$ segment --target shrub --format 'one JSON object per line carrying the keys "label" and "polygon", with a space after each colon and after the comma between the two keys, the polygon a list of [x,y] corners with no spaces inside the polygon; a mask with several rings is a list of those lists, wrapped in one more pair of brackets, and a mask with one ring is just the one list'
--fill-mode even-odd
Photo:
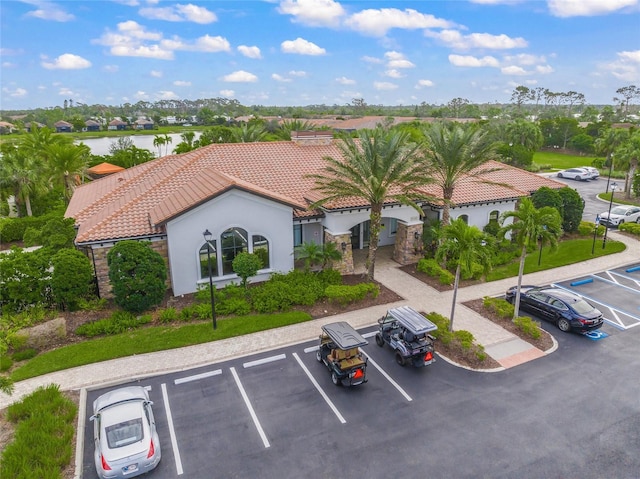
{"label": "shrub", "polygon": [[455,277],[452,273],[446,270],[442,269],[440,272],[439,276],[439,280],[440,284],[447,285],[451,285],[454,283]]}
{"label": "shrub", "polygon": [[468,331],[464,330],[458,330],[453,333],[455,340],[457,340],[462,347],[462,348],[466,350],[470,349],[473,344],[474,339],[473,334]]}
{"label": "shrub", "polygon": [[286,311],[290,309],[293,303],[292,299],[294,295],[294,287],[287,282],[279,281],[273,281],[269,280],[258,287],[251,290],[251,299],[253,307],[258,313],[270,313],[278,311]]}
{"label": "shrub", "polygon": [[232,264],[233,271],[241,278],[243,287],[247,288],[248,278],[255,276],[259,270],[263,267],[263,260],[257,255],[246,252],[241,252],[233,259]]}
{"label": "shrub", "polygon": [[337,270],[330,268],[326,268],[316,274],[318,278],[325,287],[331,284],[336,285],[342,284],[342,277],[341,273]]}
{"label": "shrub", "polygon": [[338,303],[344,305],[361,300],[368,296],[375,298],[379,293],[379,288],[377,284],[373,283],[363,283],[355,285],[328,285],[325,291],[325,294],[329,301]]}
{"label": "shrub", "polygon": [[34,357],[38,354],[37,350],[33,348],[27,348],[16,352],[12,355],[12,359],[17,362],[30,359]]}
{"label": "shrub", "polygon": [[419,260],[417,266],[416,270],[426,274],[430,276],[438,276],[442,270],[442,269],[436,260],[430,258],[428,259],[424,258]]}
{"label": "shrub", "polygon": [[[578,227],[578,234],[582,236],[589,236],[593,235],[595,228],[595,223],[585,221],[581,221]],[[596,233],[597,236],[602,236],[604,233],[605,227],[601,225],[598,225]]]}
{"label": "shrub", "polygon": [[95,298],[87,299],[79,298],[77,304],[79,310],[86,311],[100,311],[105,309],[107,305],[107,300],[104,298]]}
{"label": "shrub", "polygon": [[166,290],[167,269],[163,257],[151,248],[149,243],[130,240],[125,240],[117,243],[107,254],[107,260],[109,267],[109,278],[112,285],[115,302],[125,310],[134,313],[140,313],[161,302],[164,297]]}
{"label": "shrub", "polygon": [[177,320],[179,316],[177,311],[176,309],[172,307],[168,307],[167,309],[161,310],[158,317],[159,317],[159,321],[162,323],[166,323],[171,322]]}
{"label": "shrub", "polygon": [[484,232],[491,235],[495,237],[497,237],[500,227],[499,222],[495,220],[491,220],[483,229],[483,233]]}
{"label": "shrub", "polygon": [[17,312],[31,308],[38,305],[43,305],[47,307],[51,306],[50,281],[50,258],[46,251],[40,250],[29,252],[16,248],[4,254],[0,263],[0,278],[2,278],[2,286],[0,290],[0,308],[7,312]]}
{"label": "shrub", "polygon": [[10,357],[5,354],[1,354],[3,355],[0,355],[0,372],[5,372],[9,370],[12,366],[13,365],[13,361]]}
{"label": "shrub", "polygon": [[541,336],[541,332],[538,324],[529,317],[525,316],[518,316],[514,322],[519,329],[526,335],[534,339],[539,339]]}
{"label": "shrub", "polygon": [[618,227],[620,231],[624,231],[630,233],[634,235],[640,236],[640,224],[634,223],[624,223]]}
{"label": "shrub", "polygon": [[90,261],[84,254],[77,250],[73,249],[62,249],[55,254],[52,259],[53,270],[51,278],[51,287],[54,300],[62,305],[63,309],[74,310],[78,308],[78,300],[89,296],[93,290],[94,286],[93,279],[93,269]]}
{"label": "shrub", "polygon": [[514,306],[504,299],[503,298],[499,298],[483,297],[483,305],[491,310],[503,318],[509,318],[513,317],[514,313]]}
{"label": "shrub", "polygon": [[195,307],[197,305],[192,305],[185,307],[180,311],[179,318],[182,321],[190,321],[196,318]]}
{"label": "shrub", "polygon": [[152,321],[152,317],[148,315],[141,316],[137,318],[131,313],[124,311],[113,312],[111,317],[83,324],[76,329],[75,334],[83,336],[92,337],[100,335],[111,335],[123,333],[130,329],[134,329],[139,327]]}

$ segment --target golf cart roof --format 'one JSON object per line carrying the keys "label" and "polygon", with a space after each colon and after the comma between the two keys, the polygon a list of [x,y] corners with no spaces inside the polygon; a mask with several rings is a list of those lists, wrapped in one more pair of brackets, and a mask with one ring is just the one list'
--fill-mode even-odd
{"label": "golf cart roof", "polygon": [[390,309],[387,314],[391,316],[398,321],[401,325],[414,334],[417,335],[428,333],[437,330],[437,326],[412,308],[408,306],[404,306]]}
{"label": "golf cart roof", "polygon": [[361,336],[349,323],[342,321],[323,325],[322,330],[326,333],[337,346],[339,349],[346,350],[367,345],[368,341]]}

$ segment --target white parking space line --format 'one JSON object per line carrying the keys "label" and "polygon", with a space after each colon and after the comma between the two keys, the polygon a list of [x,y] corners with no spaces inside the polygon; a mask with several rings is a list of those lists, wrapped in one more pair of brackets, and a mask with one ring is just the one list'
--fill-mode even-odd
{"label": "white parking space line", "polygon": [[221,375],[223,371],[220,369],[215,370],[199,374],[180,378],[174,380],[174,384],[177,385],[206,378],[214,376]]}
{"label": "white parking space line", "polygon": [[346,421],[333,403],[311,374],[307,367],[306,367],[297,354],[298,353],[291,353],[300,366],[323,398],[343,425]]}
{"label": "white parking space line", "polygon": [[373,359],[363,351],[361,351],[368,359],[369,362],[393,385],[408,401],[412,401],[412,398],[403,390],[401,386],[396,383]]}
{"label": "white parking space line", "polygon": [[609,277],[611,280],[617,284],[619,284],[619,283],[613,275],[613,274],[615,274],[610,271],[605,271],[605,272]]}
{"label": "white parking space line", "polygon": [[276,361],[281,360],[286,358],[286,354],[282,354],[274,356],[273,356],[261,359],[243,363],[243,368],[248,368]]}
{"label": "white parking space line", "polygon": [[374,331],[370,332],[362,334],[362,338],[363,337],[367,339],[371,337],[374,337],[377,333],[377,331]]}
{"label": "white parking space line", "polygon": [[173,449],[176,466],[176,471],[177,475],[183,475],[183,469],[180,455],[177,443],[175,431],[167,392],[166,384],[162,382],[161,386],[163,398],[168,424],[171,441],[171,444]]}
{"label": "white parking space line", "polygon": [[318,350],[319,348],[319,346],[317,345],[314,346],[305,348],[304,351],[306,353],[314,352]]}
{"label": "white parking space line", "polygon": [[234,367],[231,367],[230,370],[239,389],[245,403],[248,409],[254,423],[263,442],[265,448],[269,448],[270,444],[254,410],[248,397],[241,383],[236,371]]}

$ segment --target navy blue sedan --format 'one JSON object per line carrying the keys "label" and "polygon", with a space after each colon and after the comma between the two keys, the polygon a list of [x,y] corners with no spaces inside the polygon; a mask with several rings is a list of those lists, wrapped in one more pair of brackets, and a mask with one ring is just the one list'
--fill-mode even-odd
{"label": "navy blue sedan", "polygon": [[[537,287],[528,285],[521,287],[520,309],[526,310],[540,318],[550,321],[556,324],[560,330],[564,332],[575,331],[583,333],[600,328],[603,324],[603,316],[601,312],[585,300],[581,296],[562,289],[551,287]],[[506,300],[512,304],[515,302],[517,286],[507,289]]]}

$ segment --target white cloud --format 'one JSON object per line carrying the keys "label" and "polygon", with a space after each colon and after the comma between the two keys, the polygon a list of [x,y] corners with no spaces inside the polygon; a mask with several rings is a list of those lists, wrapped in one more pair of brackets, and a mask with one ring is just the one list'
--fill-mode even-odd
{"label": "white cloud", "polygon": [[420,79],[416,85],[415,87],[416,89],[420,89],[424,87],[431,87],[435,85],[433,81],[426,79]]}
{"label": "white cloud", "polygon": [[159,99],[164,100],[177,99],[178,97],[174,92],[170,91],[165,91],[163,90],[158,92],[155,96]]}
{"label": "white cloud", "polygon": [[79,56],[74,54],[67,53],[61,55],[51,62],[45,60],[47,59],[43,57],[42,66],[47,69],[59,69],[66,70],[85,69],[91,67],[91,62]]}
{"label": "white cloud", "polygon": [[191,83],[192,82],[188,81],[177,80],[172,83],[176,86],[179,86],[184,87],[191,86]]}
{"label": "white cloud", "polygon": [[376,90],[387,91],[394,90],[398,88],[398,85],[388,82],[374,82],[373,86]]}
{"label": "white cloud", "polygon": [[346,12],[341,5],[333,0],[282,0],[277,10],[280,13],[293,16],[293,22],[309,26],[320,26],[335,27],[339,25],[340,19]]}
{"label": "white cloud", "polygon": [[245,82],[252,83],[258,81],[258,77],[252,73],[241,70],[234,72],[223,77],[222,80],[228,82]]}
{"label": "white cloud", "polygon": [[548,0],[548,6],[551,14],[558,17],[591,16],[602,15],[612,13],[621,10],[639,5],[639,0]]}
{"label": "white cloud", "polygon": [[356,81],[343,76],[335,79],[336,82],[343,85],[352,85],[356,83]]}
{"label": "white cloud", "polygon": [[5,68],[13,68],[17,66],[16,64],[7,61],[3,61],[5,62],[2,62],[2,67]]}
{"label": "white cloud", "polygon": [[27,13],[26,16],[37,18],[44,20],[50,20],[60,22],[66,22],[74,20],[75,16],[66,12],[57,4],[44,0],[23,0],[23,3],[34,5],[37,9]]}
{"label": "white cloud", "polygon": [[107,65],[103,66],[102,70],[109,73],[115,73],[119,71],[119,66],[117,65]]}
{"label": "white cloud", "polygon": [[293,81],[289,78],[284,77],[278,74],[275,73],[271,75],[271,77],[272,79],[279,82],[290,82]]}
{"label": "white cloud", "polygon": [[219,94],[224,97],[231,98],[235,96],[235,91],[229,89],[219,90]]}
{"label": "white cloud", "polygon": [[399,70],[395,69],[391,69],[384,72],[384,75],[391,78],[396,78],[396,79],[404,77],[405,75],[400,72]]}
{"label": "white cloud", "polygon": [[160,78],[163,76],[163,72],[161,71],[155,70],[151,70],[149,75],[155,78]]}
{"label": "white cloud", "polygon": [[139,14],[144,17],[155,20],[161,20],[175,22],[179,22],[188,21],[200,24],[209,24],[217,21],[216,14],[204,8],[191,4],[184,5],[179,4],[167,7],[149,7],[140,9]]}
{"label": "white cloud", "polygon": [[299,77],[303,78],[308,76],[308,74],[306,71],[290,70],[288,74],[295,77]]}
{"label": "white cloud", "polygon": [[414,68],[416,64],[414,64],[405,58],[404,54],[395,51],[385,52],[385,57],[387,60],[387,66],[392,69],[403,68]]}
{"label": "white cloud", "polygon": [[450,54],[448,58],[451,64],[455,66],[466,67],[498,67],[499,63],[497,59],[491,56],[485,56],[481,58],[476,57],[472,56],[464,56],[460,55]]}
{"label": "white cloud", "polygon": [[401,10],[393,8],[384,8],[382,9],[367,9],[354,14],[345,21],[345,25],[358,32],[368,35],[381,37],[387,34],[390,29],[394,28],[410,30],[416,29],[435,28],[449,28],[455,25],[447,20],[437,18],[429,14],[424,14],[412,9]]}
{"label": "white cloud", "polygon": [[260,48],[256,46],[251,46],[241,45],[237,47],[237,49],[240,53],[246,57],[254,59],[260,59],[262,58]]}
{"label": "white cloud", "polygon": [[379,64],[383,63],[383,60],[381,59],[369,56],[363,56],[361,59],[366,62],[369,63],[375,64]]}
{"label": "white cloud", "polygon": [[117,56],[139,57],[152,58],[163,60],[172,60],[174,56],[172,51],[162,49],[159,45],[143,46],[136,46],[138,47],[123,45],[112,46],[110,51],[112,55]]}
{"label": "white cloud", "polygon": [[326,54],[326,50],[320,47],[313,43],[299,37],[294,41],[289,40],[282,42],[281,46],[281,50],[285,53],[308,55],[317,56]]}
{"label": "white cloud", "polygon": [[2,87],[2,91],[12,97],[17,98],[23,97],[27,95],[28,91],[26,89],[22,88],[17,88],[14,90],[12,90],[6,87]]}
{"label": "white cloud", "polygon": [[530,54],[522,54],[514,55],[508,55],[503,58],[503,61],[507,63],[512,63],[529,66],[538,64],[546,62],[545,56],[538,56]]}
{"label": "white cloud", "polygon": [[138,99],[139,100],[146,100],[150,98],[148,94],[144,91],[140,91],[140,90],[134,94],[134,98]]}
{"label": "white cloud", "polygon": [[549,65],[540,65],[536,66],[536,72],[543,74],[549,74],[554,72],[555,70]]}
{"label": "white cloud", "polygon": [[474,33],[466,35],[462,35],[458,30],[443,30],[439,32],[429,31],[425,31],[425,36],[436,39],[451,48],[459,50],[465,50],[475,48],[479,48],[497,50],[502,49],[525,48],[529,43],[524,39],[520,37],[512,38],[504,34],[496,35],[485,33]]}
{"label": "white cloud", "polygon": [[636,50],[634,51],[623,51],[617,53],[617,59],[613,61],[600,66],[600,69],[604,72],[612,75],[618,79],[629,83],[640,82],[640,50]]}
{"label": "white cloud", "polygon": [[65,87],[59,88],[58,95],[68,97],[74,97],[76,96],[76,92],[75,94],[74,91],[69,88]]}
{"label": "white cloud", "polygon": [[501,72],[506,75],[510,75],[521,76],[528,75],[529,73],[521,67],[514,65],[510,65],[512,66],[508,66],[501,68]]}
{"label": "white cloud", "polygon": [[[206,34],[205,36],[198,38],[196,42],[195,49],[200,51],[211,52],[230,51],[230,45],[228,41],[224,38],[220,36],[212,37]],[[184,49],[189,49],[188,47]]]}

